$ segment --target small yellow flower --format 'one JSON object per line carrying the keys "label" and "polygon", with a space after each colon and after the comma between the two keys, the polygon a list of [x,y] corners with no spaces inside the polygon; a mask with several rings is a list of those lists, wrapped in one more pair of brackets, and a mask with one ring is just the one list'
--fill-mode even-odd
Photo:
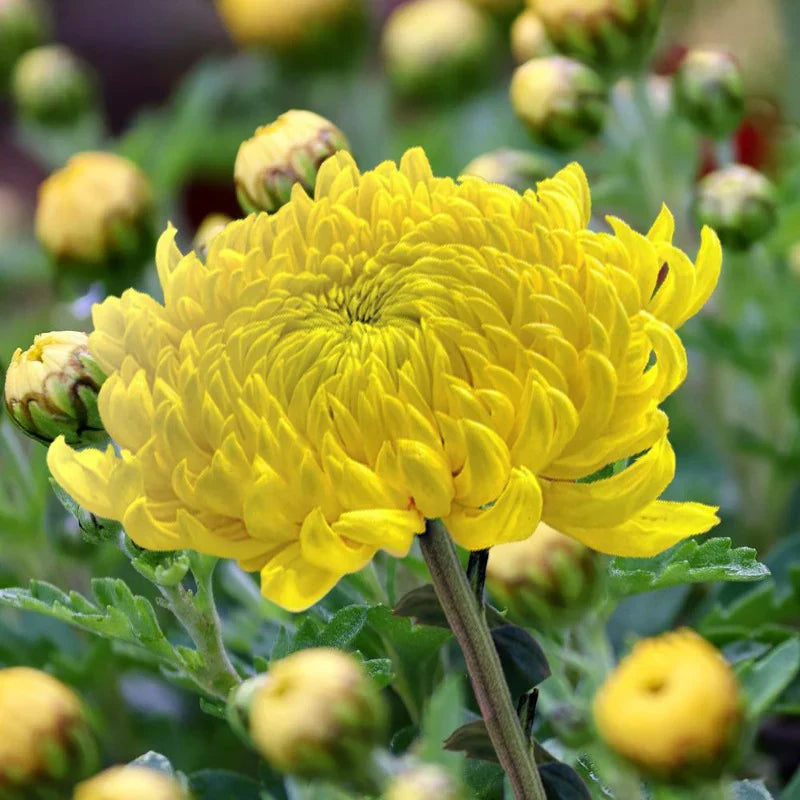
{"label": "small yellow flower", "polygon": [[293,187],[297,182],[309,193],[313,192],[319,167],[329,157],[339,150],[350,150],[345,136],[334,124],[313,112],[302,110],[292,110],[283,114],[270,124],[257,129],[253,137],[242,143],[237,154],[234,171],[238,199],[246,212],[259,211],[273,212],[289,201]]}
{"label": "small yellow flower", "polygon": [[522,64],[531,59],[551,55],[553,51],[553,46],[549,39],[545,28],[537,14],[529,9],[527,9],[516,17],[510,29],[510,38],[512,54],[517,64]]}
{"label": "small yellow flower", "polygon": [[[48,462],[55,479],[82,505],[99,516],[119,520],[140,547],[169,550],[188,548],[238,560],[245,569],[260,569],[263,594],[290,610],[305,608],[326,594],[344,574],[362,569],[379,549],[404,556],[429,518],[442,518],[458,544],[472,550],[529,537],[541,519],[593,548],[618,555],[650,556],[717,523],[714,508],[658,500],[675,473],[675,457],[667,437],[668,419],[658,406],[686,377],[686,353],[675,329],[700,310],[716,285],[721,265],[721,245],[712,230],[704,229],[696,265],[672,243],[674,220],[665,208],[645,237],[612,217],[610,234],[590,231],[590,192],[581,168],[574,164],[522,195],[478,178],[437,179],[421,149],[361,174],[348,153],[339,152],[320,167],[313,199],[299,186],[283,209],[232,223],[212,241],[206,262],[177,250],[173,228],[163,235],[156,256],[164,303],[132,289],[95,307],[90,350],[109,376],[98,397],[102,421],[118,448],[75,452],[60,438],[50,446]],[[639,454],[634,463],[608,479],[581,482],[607,465]]]}
{"label": "small yellow flower", "polygon": [[397,91],[412,96],[448,96],[465,88],[468,83],[478,81],[485,70],[493,49],[494,35],[489,18],[466,0],[413,0],[395,9],[385,24],[382,37],[382,50],[388,74]]}
{"label": "small yellow flower", "polygon": [[138,229],[148,222],[152,206],[152,197],[149,182],[142,172],[130,161],[114,154],[102,152],[85,152],[72,157],[66,166],[52,174],[40,187],[35,222],[37,235],[41,243],[56,259],[100,266],[122,248],[126,248]]}
{"label": "small yellow flower", "polygon": [[11,417],[27,435],[47,443],[62,434],[72,445],[102,443],[107,439],[97,408],[97,397],[105,376],[89,352],[87,334],[75,331],[57,331],[37,335],[28,350],[16,349],[6,374],[4,393],[6,407]]}
{"label": "small yellow flower", "polygon": [[440,767],[432,765],[422,765],[412,768],[400,774],[391,781],[385,793],[385,800],[461,800],[463,795],[448,773]]}
{"label": "small yellow flower", "polygon": [[657,773],[676,773],[682,769],[709,765],[722,757],[734,737],[740,716],[740,692],[734,674],[719,652],[692,630],[684,629],[657,637],[640,641],[610,676],[595,697],[593,709],[595,721],[602,738],[616,751],[641,767]]}
{"label": "small yellow flower", "polygon": [[118,766],[106,770],[76,787],[73,796],[73,800],[187,800],[186,795],[176,781],[167,775],[152,769],[133,766]]}
{"label": "small yellow flower", "polygon": [[288,50],[305,43],[322,28],[334,26],[344,19],[362,11],[362,0],[288,0],[284,2],[277,0],[215,0],[217,10],[233,39],[242,46],[261,46],[282,50]]}
{"label": "small yellow flower", "polygon": [[250,699],[250,732],[257,747],[275,768],[284,773],[316,777],[341,777],[353,779],[369,759],[370,752],[381,743],[386,723],[386,710],[377,688],[352,656],[334,649],[315,648],[300,651],[274,663]]}
{"label": "small yellow flower", "polygon": [[64,772],[80,747],[77,739],[89,732],[82,703],[76,694],[64,684],[46,673],[25,667],[0,669],[0,786],[13,785],[29,785],[46,777],[64,777],[50,774],[57,763],[64,763]]}

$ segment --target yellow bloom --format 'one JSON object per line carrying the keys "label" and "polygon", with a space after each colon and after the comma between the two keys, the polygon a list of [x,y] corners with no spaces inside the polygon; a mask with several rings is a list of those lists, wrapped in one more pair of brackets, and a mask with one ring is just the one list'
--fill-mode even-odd
{"label": "yellow bloom", "polygon": [[[51,445],[48,461],[56,480],[81,504],[100,516],[121,520],[135,542],[148,549],[189,548],[238,560],[245,569],[260,569],[263,594],[288,609],[303,609],[323,596],[343,574],[364,568],[379,548],[403,556],[429,518],[442,517],[458,544],[473,550],[528,537],[541,519],[602,552],[648,556],[717,523],[713,508],[657,500],[674,475],[675,458],[667,438],[667,416],[657,407],[686,377],[686,354],[675,329],[702,307],[718,280],[722,252],[715,233],[706,228],[696,266],[672,244],[673,219],[665,208],[646,237],[612,218],[613,234],[589,232],[590,198],[584,172],[575,164],[523,195],[477,178],[435,179],[421,149],[361,175],[349,153],[337,153],[319,171],[314,200],[296,186],[291,201],[274,215],[255,215],[229,225],[211,244],[206,264],[177,250],[173,228],[164,233],[156,255],[165,304],[132,289],[95,307],[90,349],[109,376],[98,397],[102,421],[120,449],[73,451],[61,438]],[[578,483],[610,463],[647,451],[613,478]],[[667,278],[656,292],[657,278],[667,264]]]}
{"label": "yellow bloom", "polygon": [[40,187],[35,222],[37,236],[42,244],[52,255],[61,260],[72,260],[89,264],[100,264],[122,247],[128,246],[128,238],[148,220],[152,205],[151,189],[147,178],[131,161],[113,154],[102,152],[86,152],[73,156],[64,167],[51,175]]}
{"label": "yellow bloom", "polygon": [[73,738],[79,729],[88,730],[81,701],[70,688],[46,673],[26,667],[14,667],[0,670],[0,786],[29,784],[49,773],[50,752],[59,749],[69,757],[69,752],[79,746]]}
{"label": "yellow bloom", "polygon": [[461,800],[463,795],[451,776],[443,768],[430,764],[424,764],[407,770],[394,777],[389,784],[385,793],[385,800]]}
{"label": "yellow bloom", "polygon": [[553,48],[543,24],[537,14],[527,9],[516,17],[510,29],[510,39],[512,55],[518,64],[522,64],[531,59],[546,56],[552,54]]}
{"label": "yellow bloom", "polygon": [[719,759],[732,740],[740,715],[739,689],[735,676],[720,653],[706,641],[689,629],[681,630],[638,642],[629,656],[622,661],[595,696],[593,711],[596,724],[603,739],[615,750],[641,767],[660,773],[675,771],[685,767],[707,765]]}
{"label": "yellow bloom", "polygon": [[176,781],[163,773],[147,768],[131,766],[121,766],[108,769],[96,776],[78,785],[75,789],[73,800],[145,800],[186,800],[186,795]]}

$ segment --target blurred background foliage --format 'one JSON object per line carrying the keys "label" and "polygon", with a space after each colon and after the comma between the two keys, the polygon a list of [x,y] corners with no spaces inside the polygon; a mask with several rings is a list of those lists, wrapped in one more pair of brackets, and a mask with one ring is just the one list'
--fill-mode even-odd
{"label": "blurred background foliage", "polygon": [[[288,108],[308,108],[329,118],[346,133],[359,164],[366,169],[417,144],[425,148],[437,174],[457,176],[476,156],[500,148],[527,149],[554,169],[575,158],[587,169],[593,189],[594,225],[602,229],[606,213],[618,214],[645,232],[665,201],[676,215],[678,245],[694,253],[700,238],[692,213],[697,178],[732,160],[758,167],[778,185],[778,221],[771,233],[746,251],[727,249],[722,284],[705,312],[685,329],[690,360],[689,381],[668,404],[679,468],[670,495],[721,504],[721,535],[757,548],[774,574],[763,584],[661,589],[652,603],[637,596],[623,602],[610,620],[611,641],[619,648],[634,635],[655,633],[688,622],[721,646],[734,641],[779,642],[800,622],[800,317],[800,134],[796,127],[800,106],[794,78],[800,66],[800,5],[794,0],[669,0],[648,76],[620,76],[611,89],[611,110],[601,134],[567,153],[533,143],[508,100],[513,64],[505,21],[497,21],[495,45],[474,90],[438,96],[434,102],[410,101],[393,94],[380,55],[379,30],[397,1],[370,0],[370,38],[361,51],[341,65],[336,53],[316,69],[297,69],[261,53],[237,51],[208,0],[139,0],[127,3],[98,0],[60,0],[51,4],[53,40],[68,46],[90,67],[97,84],[99,103],[72,126],[52,126],[23,122],[8,103],[0,103],[0,364],[41,330],[90,327],[89,305],[105,291],[103,284],[79,286],[59,278],[32,232],[37,185],[77,150],[112,149],[136,162],[153,182],[159,230],[172,220],[187,247],[204,216],[216,212],[239,215],[231,171],[240,142]],[[211,726],[193,696],[173,687],[122,649],[38,615],[1,611],[0,663],[45,665],[79,688],[98,712],[109,761],[123,761],[149,749],[180,754],[180,768],[189,771],[204,766],[211,750],[218,765],[251,772],[252,760],[225,725]],[[0,426],[0,574],[3,587],[40,579],[88,594],[93,575],[120,575],[138,592],[147,586],[117,550],[87,545],[50,492],[42,447],[24,441],[6,424]],[[711,47],[734,53],[746,82],[746,112],[739,129],[721,145],[705,140],[674,108],[668,81],[686,48]],[[221,570],[219,601],[231,643],[256,641],[268,654],[279,631],[273,612],[237,570]],[[762,751],[774,756],[766,772],[787,781],[798,766],[800,691],[793,687],[761,732]],[[140,285],[155,292],[153,270],[142,271]]]}

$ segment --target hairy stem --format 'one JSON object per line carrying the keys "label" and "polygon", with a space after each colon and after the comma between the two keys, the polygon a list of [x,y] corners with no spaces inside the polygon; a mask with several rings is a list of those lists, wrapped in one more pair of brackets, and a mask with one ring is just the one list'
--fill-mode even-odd
{"label": "hairy stem", "polygon": [[463,570],[449,534],[440,520],[428,520],[425,533],[420,538],[421,549],[430,571],[435,590],[453,632],[458,640],[464,655],[472,685],[490,737],[501,764],[510,781],[516,800],[545,800],[546,796],[532,754],[532,749],[521,727],[485,617]]}

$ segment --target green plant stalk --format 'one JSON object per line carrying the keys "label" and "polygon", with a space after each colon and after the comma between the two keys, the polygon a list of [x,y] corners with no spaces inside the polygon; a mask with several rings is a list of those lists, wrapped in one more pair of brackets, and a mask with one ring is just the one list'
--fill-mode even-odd
{"label": "green plant stalk", "polygon": [[214,600],[212,578],[217,558],[192,554],[192,569],[196,582],[196,590],[193,594],[180,583],[175,586],[157,585],[167,607],[184,627],[194,643],[203,660],[202,668],[187,668],[191,678],[203,689],[217,699],[226,700],[231,690],[242,681],[230,660],[223,641],[221,623]]}
{"label": "green plant stalk", "polygon": [[478,604],[457,555],[454,544],[442,522],[437,519],[426,521],[426,531],[420,538],[421,549],[429,569],[434,587],[450,626],[462,649],[473,688],[488,732],[500,762],[511,784],[516,800],[546,800],[546,796],[532,753],[532,748],[521,727],[483,611]]}

